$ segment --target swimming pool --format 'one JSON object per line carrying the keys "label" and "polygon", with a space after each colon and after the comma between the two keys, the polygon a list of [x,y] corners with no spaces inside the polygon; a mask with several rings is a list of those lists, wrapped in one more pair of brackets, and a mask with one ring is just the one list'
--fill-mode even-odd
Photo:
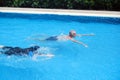
{"label": "swimming pool", "polygon": [[[40,45],[42,49],[41,51],[45,52],[49,52],[55,55],[54,57],[49,59],[45,57],[41,57],[33,58],[29,57],[13,56],[7,56],[0,54],[0,80],[29,80],[27,79],[34,80],[119,80],[120,78],[119,73],[120,75],[120,47],[119,49],[120,43],[119,44],[120,38],[120,18],[102,17],[77,16],[62,15],[34,14],[30,14],[10,13],[0,13],[0,44],[3,45],[11,46],[28,47],[35,44]],[[56,41],[42,42],[31,40],[31,38],[33,38],[53,35],[68,34],[69,30],[70,30],[73,29],[77,31],[77,33],[94,33],[95,35],[96,36],[80,37],[76,38],[77,40],[81,40],[89,46],[90,47],[86,48],[81,45],[74,43],[70,41]]]}

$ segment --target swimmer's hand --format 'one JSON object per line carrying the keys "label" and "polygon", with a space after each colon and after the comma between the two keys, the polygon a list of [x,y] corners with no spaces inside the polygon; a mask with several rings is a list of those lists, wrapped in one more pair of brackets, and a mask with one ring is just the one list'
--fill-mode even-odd
{"label": "swimmer's hand", "polygon": [[87,47],[89,46],[85,44],[84,43],[84,47],[88,48]]}
{"label": "swimmer's hand", "polygon": [[72,41],[79,44],[84,45],[82,46],[87,47],[89,46],[84,43],[80,41],[74,40],[76,39],[71,39],[71,41]]}
{"label": "swimmer's hand", "polygon": [[82,42],[78,42],[78,43],[83,45],[83,46],[87,48],[89,46],[87,45]]}
{"label": "swimmer's hand", "polygon": [[86,47],[87,49],[88,45],[82,42],[79,42],[79,44],[81,44],[85,47]]}

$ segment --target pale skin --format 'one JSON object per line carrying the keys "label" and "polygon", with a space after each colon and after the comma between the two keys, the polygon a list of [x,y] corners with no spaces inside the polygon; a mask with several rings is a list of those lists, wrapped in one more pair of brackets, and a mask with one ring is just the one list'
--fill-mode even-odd
{"label": "pale skin", "polygon": [[[84,47],[88,47],[88,45],[80,41],[75,40],[74,38],[69,35],[70,36],[65,37],[68,39],[76,43],[83,45]],[[93,32],[92,34],[76,34],[76,32],[74,36],[80,36],[78,37],[85,36],[94,36]]]}
{"label": "pale skin", "polygon": [[[88,45],[80,41],[74,39],[74,37],[79,36],[77,37],[88,36],[94,36],[94,34],[93,33],[89,34],[75,34],[77,33],[73,30],[72,30],[68,33],[70,34],[63,37],[67,40],[71,40],[73,42],[83,45],[84,47],[88,47]],[[41,41],[45,41],[46,40],[34,39],[35,40]]]}
{"label": "pale skin", "polygon": [[73,42],[83,45],[85,47],[89,47],[87,45],[80,41],[78,41],[73,38],[69,36],[65,37]]}

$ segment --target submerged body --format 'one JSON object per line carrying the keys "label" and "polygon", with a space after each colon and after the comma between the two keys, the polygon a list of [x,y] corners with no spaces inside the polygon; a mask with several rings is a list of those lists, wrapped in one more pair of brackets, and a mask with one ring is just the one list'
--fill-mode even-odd
{"label": "submerged body", "polygon": [[39,46],[35,46],[27,48],[14,47],[4,46],[2,48],[1,46],[1,51],[0,52],[7,55],[14,55],[12,54],[17,55],[31,55],[31,56],[35,54],[37,50],[37,49],[41,48]]}
{"label": "submerged body", "polygon": [[4,46],[0,46],[0,53],[8,55],[14,55],[25,56],[25,55],[33,57],[31,56],[34,56],[36,54],[42,56],[52,57],[55,56],[49,53],[46,54],[42,53],[41,53],[37,50],[41,48],[39,46],[35,46],[27,48],[14,47]]}

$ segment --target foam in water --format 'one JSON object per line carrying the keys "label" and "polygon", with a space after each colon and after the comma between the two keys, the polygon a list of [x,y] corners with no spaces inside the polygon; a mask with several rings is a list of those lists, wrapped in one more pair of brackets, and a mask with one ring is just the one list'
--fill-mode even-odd
{"label": "foam in water", "polygon": [[[9,67],[20,68],[24,69],[27,68],[32,68],[36,67],[37,64],[47,60],[52,59],[55,55],[51,52],[51,48],[47,47],[41,47],[38,51],[42,54],[35,54],[31,57],[32,56],[22,56],[12,55],[10,56],[0,53],[0,65],[11,66]],[[33,64],[35,65],[30,65]],[[27,66],[26,64],[27,62]]]}

